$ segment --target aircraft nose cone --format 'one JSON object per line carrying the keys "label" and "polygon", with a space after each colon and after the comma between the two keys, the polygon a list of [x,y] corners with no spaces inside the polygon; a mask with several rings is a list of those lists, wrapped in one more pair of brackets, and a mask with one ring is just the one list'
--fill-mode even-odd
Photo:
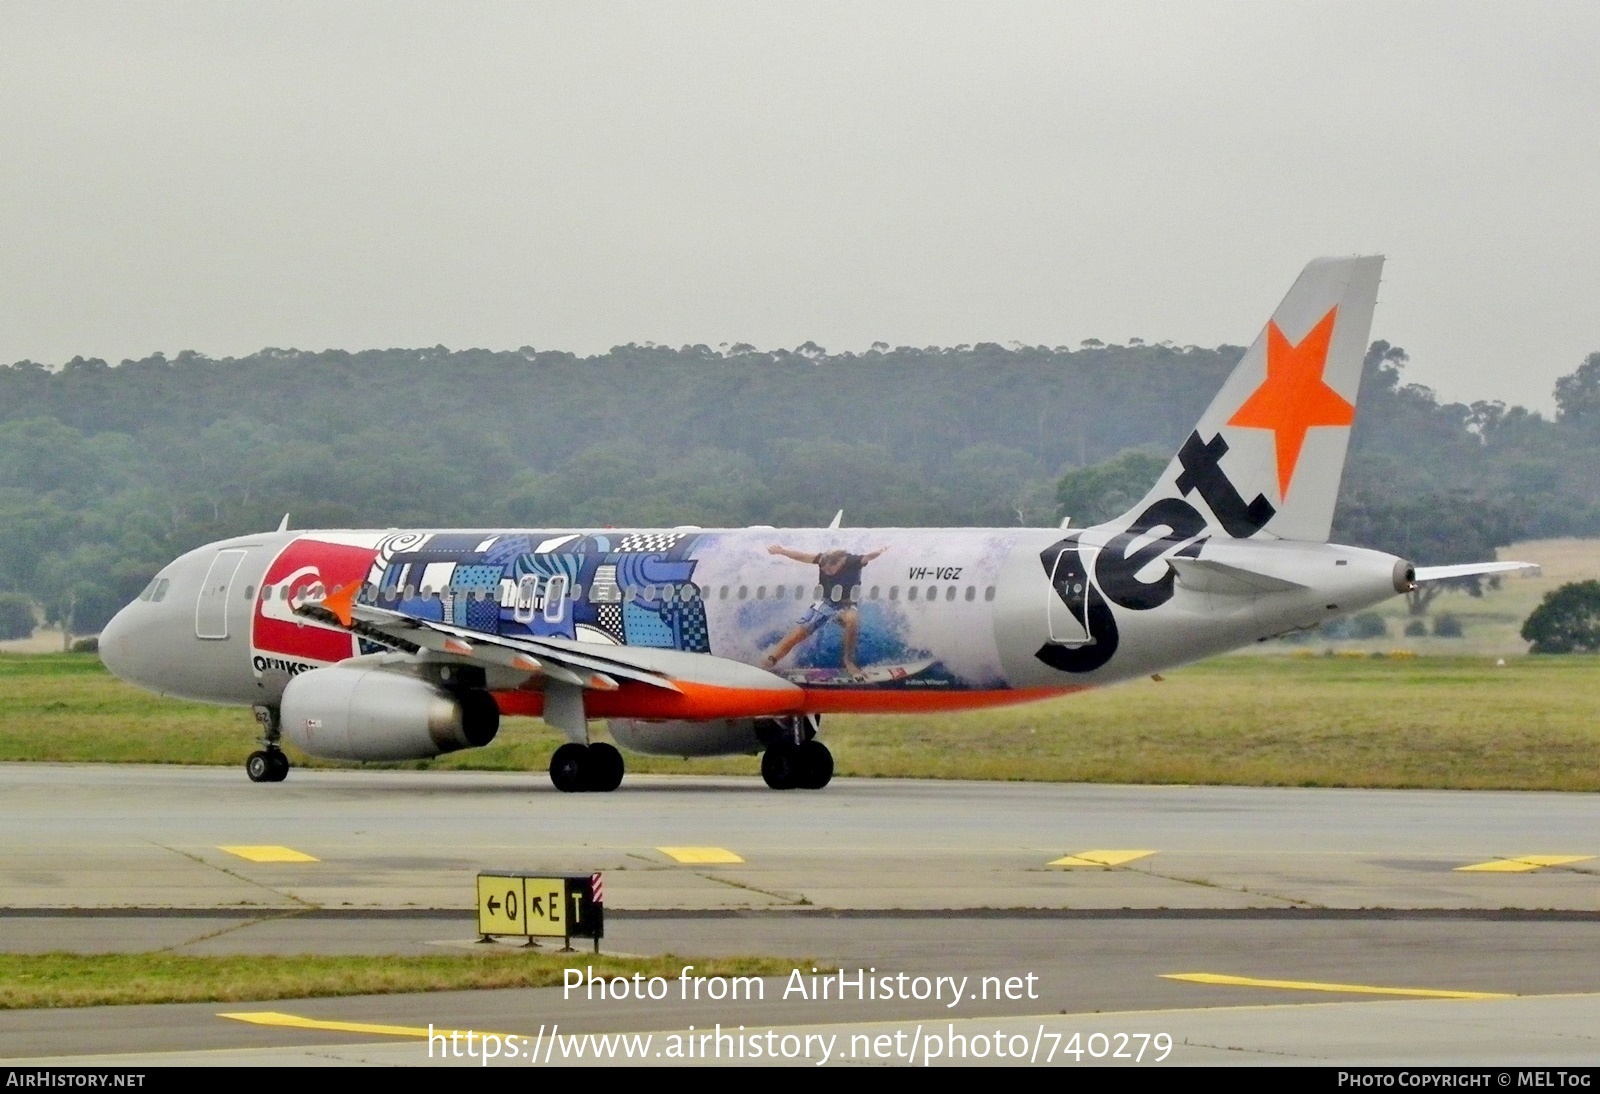
{"label": "aircraft nose cone", "polygon": [[135,632],[137,628],[130,617],[134,613],[131,605],[119,611],[102,630],[99,639],[99,657],[107,669],[114,675],[130,683],[136,683]]}

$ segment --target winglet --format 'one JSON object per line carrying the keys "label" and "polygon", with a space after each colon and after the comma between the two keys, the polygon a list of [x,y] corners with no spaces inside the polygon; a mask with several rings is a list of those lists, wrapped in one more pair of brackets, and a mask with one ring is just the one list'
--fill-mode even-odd
{"label": "winglet", "polygon": [[828,526],[829,529],[838,529],[841,527],[844,510],[842,508],[836,512],[834,517]]}
{"label": "winglet", "polygon": [[360,588],[360,582],[350,582],[327,594],[320,605],[335,616],[342,625],[348,628],[353,624],[353,605]]}

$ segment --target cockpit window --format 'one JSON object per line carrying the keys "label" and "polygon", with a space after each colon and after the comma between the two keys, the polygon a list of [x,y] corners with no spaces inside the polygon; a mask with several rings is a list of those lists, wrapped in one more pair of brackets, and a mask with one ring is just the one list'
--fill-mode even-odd
{"label": "cockpit window", "polygon": [[159,581],[158,577],[151,580],[138,596],[138,601],[148,601],[150,600]]}
{"label": "cockpit window", "polygon": [[163,600],[170,587],[170,580],[165,578],[161,578],[156,581],[150,597],[151,602],[159,602]]}

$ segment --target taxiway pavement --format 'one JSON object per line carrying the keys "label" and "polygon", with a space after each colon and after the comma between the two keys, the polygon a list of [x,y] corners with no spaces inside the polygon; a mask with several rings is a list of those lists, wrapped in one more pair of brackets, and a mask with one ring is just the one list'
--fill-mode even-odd
{"label": "taxiway pavement", "polygon": [[[993,1003],[766,1000],[697,1005],[562,999],[558,989],[0,1014],[0,1059],[135,1057],[148,1063],[429,1062],[414,1035],[352,1036],[366,1026],[474,1028],[528,1034],[557,1021],[573,1032],[668,1031],[715,1023],[816,1031],[932,1021],[1060,1029],[1108,1018],[1177,1034],[1187,1062],[1600,1062],[1594,1021],[1600,984],[1600,796],[1575,794],[1153,787],[842,780],[820,793],[768,791],[757,779],[633,777],[614,795],[558,795],[539,774],[295,771],[284,785],[255,785],[227,769],[0,764],[0,950],[420,953],[473,944],[474,875],[481,869],[605,873],[610,952],[761,953],[919,976],[1037,975],[1037,996]],[[217,1016],[224,1011],[282,1011],[301,1023],[271,1027]],[[1464,993],[1465,999],[1393,996],[1393,989]],[[1223,981],[1170,979],[1195,972]]]}

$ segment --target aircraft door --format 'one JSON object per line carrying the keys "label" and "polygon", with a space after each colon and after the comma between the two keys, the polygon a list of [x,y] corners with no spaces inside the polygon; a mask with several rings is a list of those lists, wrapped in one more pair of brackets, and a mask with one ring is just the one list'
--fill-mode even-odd
{"label": "aircraft door", "polygon": [[1089,572],[1093,567],[1098,548],[1077,543],[1073,548],[1062,550],[1055,560],[1050,582],[1046,589],[1048,634],[1050,643],[1066,646],[1092,645],[1096,641],[1090,627],[1088,615]]}
{"label": "aircraft door", "polygon": [[549,579],[546,585],[543,609],[543,619],[549,623],[558,623],[564,618],[565,604],[568,594],[568,578],[564,575],[558,575]]}
{"label": "aircraft door", "polygon": [[513,618],[517,623],[528,624],[533,620],[539,600],[540,577],[530,574],[522,577],[516,588],[513,610]]}
{"label": "aircraft door", "polygon": [[228,635],[228,613],[229,595],[235,575],[246,554],[244,550],[220,550],[211,563],[199,592],[196,605],[195,624],[196,637],[202,639],[226,639]]}

